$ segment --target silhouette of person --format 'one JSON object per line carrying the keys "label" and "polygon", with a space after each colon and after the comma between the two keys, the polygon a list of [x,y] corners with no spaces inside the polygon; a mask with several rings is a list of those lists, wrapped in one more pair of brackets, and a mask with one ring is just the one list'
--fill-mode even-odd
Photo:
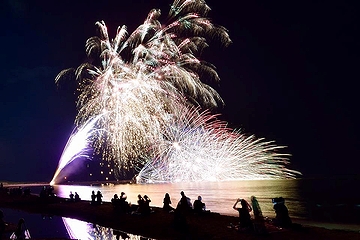
{"label": "silhouette of person", "polygon": [[75,201],[74,200],[74,195],[71,190],[69,196],[71,202]]}
{"label": "silhouette of person", "polygon": [[121,192],[120,197],[121,202],[122,201],[126,201],[127,197],[125,193],[126,192]]}
{"label": "silhouette of person", "polygon": [[42,198],[46,198],[47,196],[46,192],[46,188],[47,187],[43,186],[40,192],[40,197]]}
{"label": "silhouette of person", "polygon": [[150,202],[151,202],[150,198],[146,195],[144,195],[144,206],[142,214],[145,214],[146,215],[151,213]]}
{"label": "silhouette of person", "polygon": [[122,212],[126,213],[130,211],[130,207],[128,202],[126,201],[127,197],[125,193],[123,192],[121,192],[119,201],[120,207]]}
{"label": "silhouette of person", "polygon": [[3,239],[3,235],[5,231],[6,225],[6,224],[3,218],[4,218],[4,215],[2,210],[0,210],[0,239]]}
{"label": "silhouette of person", "polygon": [[144,210],[145,205],[145,201],[141,195],[139,193],[138,198],[138,202],[137,200],[138,205],[137,212],[138,213],[142,214]]}
{"label": "silhouette of person", "polygon": [[79,202],[81,200],[77,192],[75,192],[75,202]]}
{"label": "silhouette of person", "polygon": [[200,196],[198,196],[198,199],[194,201],[193,207],[194,211],[194,213],[200,214],[204,212],[205,212],[206,208],[205,207],[205,203],[202,202],[202,197]]}
{"label": "silhouette of person", "polygon": [[17,227],[15,231],[10,237],[10,239],[19,239],[23,240],[25,239],[29,239],[31,238],[29,232],[26,227],[25,224],[25,220],[22,218],[20,218],[18,222]]}
{"label": "silhouette of person", "polygon": [[119,202],[120,200],[117,194],[114,194],[113,199],[112,197],[111,202],[114,206],[119,205]]}
{"label": "silhouette of person", "polygon": [[181,229],[185,229],[187,226],[187,221],[186,216],[188,215],[192,208],[190,200],[191,199],[187,197],[183,191],[181,191],[180,194],[181,194],[181,198],[177,205],[176,210],[175,208],[174,221],[175,227]]}
{"label": "silhouette of person", "polygon": [[93,189],[91,196],[91,204],[94,205],[96,204],[96,196],[94,191]]}
{"label": "silhouette of person", "polygon": [[189,212],[192,208],[191,201],[189,197],[188,198],[182,190],[181,193],[181,198],[177,206],[177,209],[179,209],[183,212],[185,213]]}
{"label": "silhouette of person", "polygon": [[267,230],[265,225],[265,221],[259,204],[255,196],[251,196],[251,203],[253,211],[254,217],[254,222],[253,227],[254,225],[254,231],[259,234],[267,234]]}
{"label": "silhouette of person", "polygon": [[172,203],[170,197],[169,193],[166,193],[163,200],[163,210],[169,212],[173,210],[175,209],[170,205]]}
{"label": "silhouette of person", "polygon": [[96,198],[96,202],[98,205],[102,204],[102,198],[103,196],[101,192],[99,191],[97,191]]}
{"label": "silhouette of person", "polygon": [[[251,230],[252,228],[252,223],[250,215],[250,213],[252,210],[252,209],[248,202],[244,199],[237,199],[233,207],[233,209],[237,210],[239,213],[239,230],[243,229],[247,230]],[[239,202],[240,202],[241,206],[241,208],[238,208],[236,207]]]}
{"label": "silhouette of person", "polygon": [[282,197],[278,197],[280,198],[276,198],[272,199],[274,205],[273,207],[275,211],[276,215],[274,220],[273,221],[276,226],[287,228],[287,227],[291,227],[292,223],[292,222],[289,216],[287,207],[285,205],[285,199]]}

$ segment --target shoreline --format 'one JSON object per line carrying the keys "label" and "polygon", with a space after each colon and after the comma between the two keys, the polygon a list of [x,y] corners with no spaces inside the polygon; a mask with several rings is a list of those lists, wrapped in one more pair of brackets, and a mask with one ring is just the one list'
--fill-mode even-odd
{"label": "shoreline", "polygon": [[156,239],[230,239],[260,239],[265,237],[268,239],[334,239],[353,239],[360,238],[360,231],[344,230],[330,230],[324,227],[323,223],[317,226],[310,226],[311,222],[294,220],[294,223],[301,223],[302,227],[295,229],[280,229],[268,223],[264,223],[268,233],[266,236],[254,233],[242,232],[229,228],[230,223],[235,224],[238,222],[238,217],[222,215],[217,213],[212,212],[202,215],[197,215],[191,214],[186,217],[186,227],[179,229],[174,224],[174,214],[165,212],[160,208],[151,206],[154,212],[148,216],[144,216],[116,213],[110,202],[104,202],[98,206],[91,205],[90,201],[82,200],[79,202],[69,202],[64,198],[55,197],[50,198],[45,201],[35,194],[17,196],[2,192],[0,194],[0,207],[16,209],[32,213],[47,214],[64,217],[72,218],[133,234]]}

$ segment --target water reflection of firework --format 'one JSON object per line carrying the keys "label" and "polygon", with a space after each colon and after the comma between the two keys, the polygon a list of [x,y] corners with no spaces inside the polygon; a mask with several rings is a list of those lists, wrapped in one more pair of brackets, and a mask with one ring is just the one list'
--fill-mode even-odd
{"label": "water reflection of firework", "polygon": [[66,229],[71,239],[94,240],[101,240],[105,239],[109,240],[113,240],[117,239],[122,240],[128,239],[131,240],[152,240],[149,238],[145,238],[141,236],[137,235],[129,234],[118,230],[114,230],[110,228],[103,227],[96,224],[87,223],[76,219],[66,218],[62,218]]}

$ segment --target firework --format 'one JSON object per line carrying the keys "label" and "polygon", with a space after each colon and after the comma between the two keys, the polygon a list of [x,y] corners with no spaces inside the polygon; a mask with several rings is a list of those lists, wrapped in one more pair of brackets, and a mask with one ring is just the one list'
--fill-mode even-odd
{"label": "firework", "polygon": [[81,158],[90,158],[92,150],[91,145],[91,140],[96,134],[96,132],[100,132],[102,130],[97,130],[94,126],[101,116],[101,114],[95,118],[88,121],[85,125],[78,129],[75,129],[71,135],[65,147],[61,157],[56,171],[50,184],[55,184],[58,176],[63,169],[72,162],[76,159]]}
{"label": "firework", "polygon": [[182,114],[168,127],[164,133],[164,138],[158,141],[154,146],[153,156],[140,171],[136,179],[138,183],[180,182],[187,181],[215,181],[249,179],[258,179],[293,178],[301,173],[287,169],[286,166],[289,162],[289,154],[284,154],[279,151],[285,146],[277,146],[271,141],[266,141],[263,139],[257,139],[254,135],[247,136],[239,130],[235,131],[227,127],[225,122],[218,120],[215,116],[210,114],[206,111],[200,114],[196,109],[183,109]]}
{"label": "firework", "polygon": [[[200,104],[209,107],[216,107],[218,103],[222,103],[222,99],[214,89],[200,80],[200,74],[210,76],[215,80],[219,79],[213,66],[197,59],[196,56],[207,46],[206,38],[210,36],[217,37],[225,44],[230,44],[230,40],[226,30],[222,27],[214,25],[205,17],[209,9],[204,1],[196,0],[192,1],[175,1],[171,8],[166,25],[159,22],[160,10],[151,10],[143,24],[128,36],[126,26],[119,27],[114,40],[110,40],[105,23],[100,21],[96,23],[100,31],[100,36],[90,37],[86,43],[86,52],[89,57],[98,61],[87,62],[79,66],[76,70],[68,69],[61,72],[56,79],[56,83],[63,76],[74,70],[78,84],[79,97],[77,102],[78,112],[75,123],[80,126],[89,119],[101,114],[105,115],[98,123],[105,131],[95,139],[93,144],[96,153],[102,154],[103,158],[110,161],[115,160],[121,168],[128,169],[145,163],[141,161],[152,142],[157,140],[168,123],[174,109],[185,104]],[[187,37],[183,37],[185,31]]]}
{"label": "firework", "polygon": [[[220,80],[213,64],[198,60],[203,50],[207,47],[209,38],[218,40],[226,46],[231,43],[227,30],[223,27],[214,24],[206,17],[210,9],[203,0],[175,0],[164,22],[160,21],[161,11],[157,9],[151,10],[143,23],[129,35],[126,26],[120,26],[114,39],[109,38],[107,27],[103,21],[95,22],[101,33],[88,39],[85,46],[89,60],[75,69],[66,69],[59,73],[55,80],[58,85],[67,74],[73,74],[78,84],[77,115],[75,121],[77,128],[88,126],[91,119],[98,118],[91,126],[92,137],[80,135],[89,141],[96,154],[101,155],[103,160],[112,162],[120,170],[142,169],[138,177],[140,182],[161,181],[202,180],[215,180],[249,178],[254,178],[267,171],[267,176],[291,176],[292,172],[282,169],[289,157],[276,152],[281,147],[253,136],[246,137],[242,133],[227,128],[225,123],[220,121],[208,112],[224,103],[221,97],[209,84]],[[65,159],[69,160],[77,154],[71,153]],[[63,154],[70,150],[66,147]],[[59,163],[59,169],[64,168]],[[236,170],[230,172],[231,167]]]}

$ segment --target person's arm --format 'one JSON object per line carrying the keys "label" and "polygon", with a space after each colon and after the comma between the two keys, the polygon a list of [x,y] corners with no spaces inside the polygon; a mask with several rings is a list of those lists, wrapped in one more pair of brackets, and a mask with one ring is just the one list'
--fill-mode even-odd
{"label": "person's arm", "polygon": [[248,202],[248,209],[250,213],[252,210],[252,208],[250,204]]}
{"label": "person's arm", "polygon": [[233,206],[233,209],[237,210],[236,206],[239,201],[239,200],[238,198]]}

